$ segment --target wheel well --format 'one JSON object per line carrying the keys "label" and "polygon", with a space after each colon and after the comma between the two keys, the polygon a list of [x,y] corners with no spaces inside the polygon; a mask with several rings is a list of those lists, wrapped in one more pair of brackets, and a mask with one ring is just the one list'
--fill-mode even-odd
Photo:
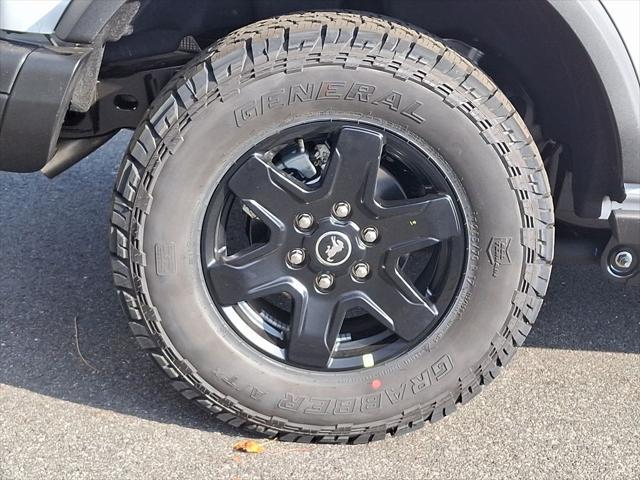
{"label": "wheel well", "polygon": [[[141,0],[141,7],[133,22],[130,34],[106,45],[102,71],[108,71],[110,66],[177,51],[184,39],[191,37],[203,48],[235,29],[261,19],[295,11],[349,9],[383,15],[412,24],[445,39],[454,39],[470,50],[476,49],[484,54],[477,62],[496,82],[503,89],[515,95],[513,102],[526,119],[540,144],[550,141],[562,147],[555,159],[554,172],[571,173],[573,209],[579,216],[598,218],[603,196],[608,196],[619,201],[623,200],[621,154],[617,129],[609,101],[601,81],[587,52],[571,29],[554,8],[546,1],[505,2],[500,0],[430,0],[419,2],[407,0],[229,0],[203,2],[199,0]],[[557,201],[566,175],[554,176],[551,180]],[[528,101],[518,100],[516,91],[523,91]]]}

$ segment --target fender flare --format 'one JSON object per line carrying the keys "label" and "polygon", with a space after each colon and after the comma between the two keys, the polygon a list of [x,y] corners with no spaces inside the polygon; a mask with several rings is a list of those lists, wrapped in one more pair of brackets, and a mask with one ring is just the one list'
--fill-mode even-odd
{"label": "fender flare", "polygon": [[613,21],[601,2],[578,2],[559,0],[547,0],[569,26],[583,46],[593,64],[603,86],[603,90],[607,96],[613,114],[618,136],[623,176],[620,180],[621,193],[624,188],[624,183],[640,183],[640,135],[640,83],[628,51]]}

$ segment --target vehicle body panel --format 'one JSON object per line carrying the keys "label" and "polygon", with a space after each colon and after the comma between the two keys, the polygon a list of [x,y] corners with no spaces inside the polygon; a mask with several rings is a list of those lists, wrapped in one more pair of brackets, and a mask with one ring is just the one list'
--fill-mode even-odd
{"label": "vehicle body panel", "polygon": [[611,19],[622,39],[626,47],[639,78],[640,78],[640,35],[638,31],[638,20],[640,17],[640,1],[618,0],[601,0]]}
{"label": "vehicle body panel", "polygon": [[0,30],[6,30],[18,32],[23,32],[47,34],[53,33],[58,23],[62,17],[66,9],[72,0],[0,0]]}

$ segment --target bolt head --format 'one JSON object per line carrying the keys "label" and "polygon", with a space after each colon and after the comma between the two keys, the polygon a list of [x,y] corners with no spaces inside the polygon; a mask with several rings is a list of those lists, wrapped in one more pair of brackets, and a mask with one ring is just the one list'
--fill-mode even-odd
{"label": "bolt head", "polygon": [[366,263],[362,262],[355,264],[352,270],[353,275],[356,279],[363,280],[369,275],[370,271],[370,266]]}
{"label": "bolt head", "polygon": [[347,218],[351,212],[351,205],[347,202],[337,202],[333,207],[332,211],[335,217],[341,219]]}
{"label": "bolt head", "polygon": [[303,264],[307,255],[303,249],[294,249],[288,252],[287,259],[288,263],[293,266],[298,266]]}
{"label": "bolt head", "polygon": [[621,251],[616,254],[614,258],[614,262],[615,266],[621,269],[626,269],[630,268],[633,262],[633,256],[631,252],[625,251]]}
{"label": "bolt head", "polygon": [[326,290],[330,289],[333,285],[334,281],[334,279],[333,275],[326,273],[322,273],[324,274],[319,274],[316,278],[316,284],[318,288],[322,290]]}
{"label": "bolt head", "polygon": [[296,218],[296,226],[301,229],[303,230],[307,230],[311,228],[314,222],[314,217],[310,214],[305,213],[298,215]]}
{"label": "bolt head", "polygon": [[376,242],[379,236],[379,233],[376,227],[367,227],[362,230],[361,235],[363,240],[367,243],[372,243]]}

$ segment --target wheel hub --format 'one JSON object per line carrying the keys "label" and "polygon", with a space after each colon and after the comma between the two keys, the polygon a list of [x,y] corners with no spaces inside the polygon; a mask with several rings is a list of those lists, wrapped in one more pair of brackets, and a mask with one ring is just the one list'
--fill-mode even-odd
{"label": "wheel hub", "polygon": [[317,260],[324,265],[331,267],[342,265],[350,259],[352,251],[352,243],[347,235],[339,231],[334,230],[325,233],[318,238],[315,245],[315,252]]}
{"label": "wheel hub", "polygon": [[309,254],[310,259],[308,266],[312,271],[317,273],[325,271],[331,273],[335,276],[340,276],[346,273],[354,262],[364,257],[364,249],[358,240],[358,226],[351,222],[341,224],[330,218],[325,218],[319,222],[317,228],[302,237],[302,246]]}

